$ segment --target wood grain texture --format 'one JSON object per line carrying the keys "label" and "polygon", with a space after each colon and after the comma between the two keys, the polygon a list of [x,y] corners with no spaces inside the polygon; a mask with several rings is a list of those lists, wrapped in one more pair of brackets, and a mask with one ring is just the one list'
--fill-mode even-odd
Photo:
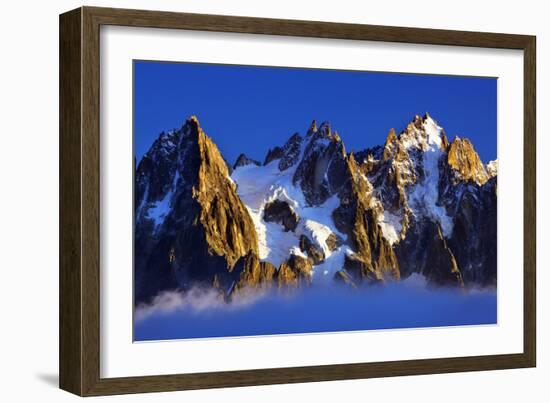
{"label": "wood grain texture", "polygon": [[78,9],[60,16],[60,53],[59,90],[60,94],[59,115],[60,132],[59,145],[59,173],[60,187],[59,224],[60,228],[59,251],[60,270],[59,275],[59,323],[60,329],[59,352],[60,371],[59,380],[61,388],[77,394],[81,394],[82,358],[81,353],[83,349],[81,338],[82,331],[81,292],[81,225],[80,221],[81,211],[81,168],[80,164],[81,152],[81,38],[81,10]]}
{"label": "wood grain texture", "polygon": [[82,262],[82,341],[83,347],[82,354],[83,358],[82,387],[84,394],[88,394],[97,382],[100,372],[100,237],[100,166],[99,89],[100,85],[99,76],[99,26],[86,8],[82,8],[82,33],[82,156],[81,160],[82,168]]}
{"label": "wood grain texture", "polygon": [[[60,387],[73,393],[84,396],[253,385],[320,381],[529,367],[536,364],[535,278],[536,274],[536,157],[535,124],[536,102],[535,89],[536,75],[535,36],[454,31],[271,19],[84,7],[64,14],[60,19]],[[99,61],[99,33],[101,25],[112,25],[327,38],[512,49],[522,49],[524,53],[524,199],[524,353],[518,354],[335,365],[121,378],[100,378],[100,260],[100,208]]]}
{"label": "wood grain texture", "polygon": [[525,358],[532,366],[536,366],[536,41],[535,37],[530,37],[527,41],[524,50],[524,352]]}

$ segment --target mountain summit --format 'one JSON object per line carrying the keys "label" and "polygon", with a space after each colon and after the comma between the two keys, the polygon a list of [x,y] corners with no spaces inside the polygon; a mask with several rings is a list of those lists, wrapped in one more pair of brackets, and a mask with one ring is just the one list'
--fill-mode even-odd
{"label": "mountain summit", "polygon": [[139,164],[136,174],[135,276],[137,301],[148,300],[161,289],[184,288],[193,284],[227,287],[238,277],[235,267],[240,260],[249,255],[257,255],[258,243],[254,225],[246,208],[236,193],[236,186],[230,178],[227,166],[215,144],[202,130],[197,119],[191,116],[180,130],[160,136]]}
{"label": "mountain summit", "polygon": [[400,134],[391,128],[383,145],[351,153],[346,150],[343,139],[326,121],[318,125],[315,119],[304,134],[295,133],[282,145],[269,150],[262,164],[241,154],[231,172],[214,142],[201,129],[197,118],[191,116],[179,130],[160,134],[137,166],[135,193],[135,303],[147,302],[161,291],[201,286],[218,289],[224,298],[268,287],[293,287],[340,282],[353,286],[399,280],[416,273],[423,275],[429,284],[462,287],[496,285],[496,199],[497,161],[484,165],[469,140],[456,137],[450,144],[444,131],[428,113],[423,117],[416,115]]}

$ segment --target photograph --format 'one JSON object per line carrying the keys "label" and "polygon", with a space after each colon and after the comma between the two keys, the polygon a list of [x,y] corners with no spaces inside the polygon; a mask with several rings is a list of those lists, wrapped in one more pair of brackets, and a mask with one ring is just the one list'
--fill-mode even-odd
{"label": "photograph", "polygon": [[544,112],[550,108],[550,87],[544,73],[550,70],[550,25],[543,1],[455,3],[451,9],[434,0],[381,2],[231,1],[93,1],[85,5],[74,0],[3,3],[2,44],[2,179],[2,333],[0,402],[74,403],[89,396],[102,403],[130,402],[315,403],[365,403],[366,399],[409,403],[548,402],[550,350],[544,346],[550,335],[550,248],[546,247],[550,196],[543,172],[549,172],[550,125]]}
{"label": "photograph", "polygon": [[497,78],[302,68],[133,60],[134,233],[134,342],[197,338],[233,337],[497,324]]}

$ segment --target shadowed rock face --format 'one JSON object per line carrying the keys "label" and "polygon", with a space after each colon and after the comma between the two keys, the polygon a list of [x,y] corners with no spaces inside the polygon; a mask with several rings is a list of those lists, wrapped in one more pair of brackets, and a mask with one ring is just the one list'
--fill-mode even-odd
{"label": "shadowed rock face", "polygon": [[332,133],[330,125],[325,122],[316,131],[316,125],[309,130],[308,137],[309,142],[304,151],[304,155],[297,168],[293,178],[293,183],[300,186],[307,202],[311,205],[319,205],[323,203],[331,196],[337,193],[343,185],[346,180],[346,161],[347,157],[344,145],[337,133]]}
{"label": "shadowed rock face", "polygon": [[454,221],[454,229],[452,235],[448,241],[449,246],[454,252],[458,266],[461,271],[465,283],[486,286],[496,286],[497,272],[497,178],[493,177],[482,186],[462,184],[459,198],[449,208],[455,210]]}
{"label": "shadowed rock face", "polygon": [[[217,148],[210,138],[203,132],[195,118],[190,118],[181,130],[172,135],[170,151],[159,155],[159,149],[152,150],[138,167],[136,211],[136,264],[135,268],[136,286],[136,302],[146,302],[160,290],[183,289],[196,285],[212,286],[215,280],[217,288],[226,289],[240,276],[234,270],[237,261],[248,254],[258,255],[258,242],[253,222],[246,208],[237,195],[235,185],[230,179],[227,167]],[[173,163],[174,170],[157,171],[165,165],[149,163],[163,155]],[[155,185],[153,194],[149,189],[151,183]]]}
{"label": "shadowed rock face", "polygon": [[448,164],[443,165],[439,187],[441,203],[446,209],[449,215],[453,217],[453,232],[447,241],[456,258],[457,264],[462,274],[465,285],[496,286],[497,271],[497,166],[495,162],[489,165],[490,173],[486,170],[472,144],[468,139],[455,138],[449,147],[447,158]]}
{"label": "shadowed rock face", "polygon": [[238,157],[234,165],[233,166],[233,170],[239,167],[253,164],[254,165],[259,166],[260,164],[259,162],[246,156],[243,152]]}
{"label": "shadowed rock face", "polygon": [[265,205],[263,218],[267,222],[276,222],[282,225],[285,229],[285,231],[293,231],[296,229],[299,219],[299,218],[292,208],[284,201],[276,200]]}
{"label": "shadowed rock face", "polygon": [[401,273],[403,277],[407,277],[413,273],[419,273],[423,275],[431,285],[459,286],[462,287],[464,283],[455,257],[443,235],[440,226],[428,220],[417,221],[413,219],[408,233],[404,240],[397,245],[395,249],[396,254],[400,263]]}
{"label": "shadowed rock face", "polygon": [[268,152],[264,160],[263,166],[264,165],[266,165],[275,160],[282,158],[283,154],[283,148],[277,146],[272,149],[268,150]]}
{"label": "shadowed rock face", "polygon": [[297,132],[294,135],[290,137],[283,147],[282,150],[281,155],[278,166],[280,171],[284,171],[294,165],[298,162],[300,156],[303,139]]}
{"label": "shadowed rock face", "polygon": [[427,256],[427,260],[430,266],[425,268],[425,276],[431,284],[444,285],[455,285],[462,286],[464,285],[462,277],[455,258],[444,237],[440,226],[437,226],[432,237],[428,239]]}

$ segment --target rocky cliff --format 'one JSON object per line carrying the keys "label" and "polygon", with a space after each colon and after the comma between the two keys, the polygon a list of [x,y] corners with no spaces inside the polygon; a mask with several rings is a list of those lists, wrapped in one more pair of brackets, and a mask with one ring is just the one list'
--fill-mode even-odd
{"label": "rocky cliff", "polygon": [[136,302],[147,301],[161,289],[183,288],[196,284],[228,289],[239,277],[242,264],[236,264],[246,256],[258,254],[258,240],[251,217],[236,192],[236,186],[230,178],[227,166],[215,144],[202,130],[197,119],[193,117],[188,119],[180,130],[161,135],[139,164],[136,174],[135,274]]}

